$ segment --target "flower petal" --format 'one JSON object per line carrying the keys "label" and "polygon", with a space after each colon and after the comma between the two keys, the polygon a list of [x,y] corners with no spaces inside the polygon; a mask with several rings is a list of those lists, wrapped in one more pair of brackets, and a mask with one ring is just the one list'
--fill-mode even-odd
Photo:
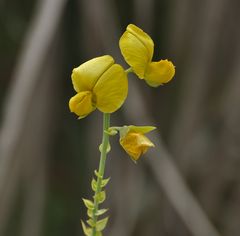
{"label": "flower petal", "polygon": [[73,86],[76,92],[88,91],[92,90],[97,81],[105,71],[109,68],[114,64],[114,60],[111,56],[107,55],[99,57],[90,60],[82,64],[78,67],[74,69],[73,68],[72,77],[71,75],[72,79]]}
{"label": "flower petal", "polygon": [[150,62],[152,60],[154,48],[154,43],[150,36],[141,29],[135,25],[133,24],[129,24],[127,27],[127,31],[134,35],[143,43],[146,48],[148,52]]}
{"label": "flower petal", "polygon": [[93,90],[96,107],[102,112],[107,113],[111,113],[115,111],[120,108],[127,96],[128,90],[128,83],[127,76],[125,72],[121,66],[117,64],[114,64],[105,72],[97,82]]}
{"label": "flower petal", "polygon": [[119,43],[120,49],[123,56],[126,61],[132,68],[139,78],[143,79],[145,73],[146,67],[151,61],[152,60],[154,44],[152,40],[149,35],[136,26],[132,24],[128,25],[127,29],[121,37]]}
{"label": "flower petal", "polygon": [[154,145],[147,137],[142,134],[133,132],[129,132],[126,136],[120,139],[120,143],[123,148],[134,161],[138,160],[142,154],[144,154],[150,147],[154,147]]}
{"label": "flower petal", "polygon": [[164,83],[166,83],[170,81],[173,77],[175,73],[175,68],[172,62],[167,60],[161,60],[158,62],[150,62],[148,66],[145,74],[145,78],[144,78],[149,85],[153,87],[156,87]]}
{"label": "flower petal", "polygon": [[81,118],[83,118],[96,109],[96,108],[92,103],[92,93],[89,91],[85,91],[77,94],[70,99],[69,104],[70,111],[75,113],[76,114]]}

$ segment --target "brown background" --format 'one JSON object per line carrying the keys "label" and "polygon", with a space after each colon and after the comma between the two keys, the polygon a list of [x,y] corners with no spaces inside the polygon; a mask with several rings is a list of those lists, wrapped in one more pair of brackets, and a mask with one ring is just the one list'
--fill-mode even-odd
{"label": "brown background", "polygon": [[155,89],[149,87],[132,74],[129,79],[130,88],[128,98],[124,106],[112,116],[112,125],[134,124],[139,125],[153,125],[159,128],[150,135],[156,146],[135,165],[120,148],[116,137],[111,139],[112,150],[107,161],[107,175],[112,177],[107,189],[106,207],[110,208],[110,222],[104,235],[115,236],[146,236],[150,235],[169,236],[238,236],[240,232],[240,127],[240,47],[239,14],[240,2],[236,0],[205,0],[201,1],[189,0],[120,0],[44,0],[34,1],[0,0],[0,179],[0,236],[51,236],[82,235],[79,218],[86,219],[86,212],[80,197],[91,197],[90,182],[93,170],[97,168],[99,157],[98,148],[101,138],[101,115],[98,111],[80,121],[68,110],[68,100],[74,93],[70,80],[71,70],[88,59],[105,54],[110,54],[127,68],[120,54],[118,43],[119,38],[129,23],[135,23],[151,35],[155,43],[154,60],[169,59],[173,61],[176,67],[176,77],[168,84]]}

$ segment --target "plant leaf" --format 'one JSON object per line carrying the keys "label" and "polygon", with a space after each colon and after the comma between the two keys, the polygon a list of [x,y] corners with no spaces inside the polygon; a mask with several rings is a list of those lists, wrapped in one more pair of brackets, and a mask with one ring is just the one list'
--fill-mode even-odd
{"label": "plant leaf", "polygon": [[106,194],[105,191],[102,191],[93,197],[100,203],[104,202],[106,198]]}
{"label": "plant leaf", "polygon": [[86,226],[85,224],[81,219],[81,222],[84,234],[87,236],[91,236],[92,232],[92,229]]}
{"label": "plant leaf", "polygon": [[96,169],[94,172],[96,176],[97,177],[102,179],[103,177],[103,175],[102,177]]}
{"label": "plant leaf", "polygon": [[90,200],[82,198],[83,201],[85,205],[88,209],[93,209],[94,207],[94,203]]}
{"label": "plant leaf", "polygon": [[99,216],[103,214],[109,210],[107,209],[99,209],[96,213],[96,214],[94,215]]}
{"label": "plant leaf", "polygon": [[97,187],[97,181],[93,178],[91,182],[91,186],[93,191],[96,191]]}
{"label": "plant leaf", "polygon": [[91,218],[93,218],[93,210],[92,209],[88,209],[87,211],[87,215]]}
{"label": "plant leaf", "polygon": [[102,188],[106,186],[110,179],[111,178],[106,178],[108,179],[103,179],[101,183],[101,186]]}
{"label": "plant leaf", "polygon": [[102,219],[98,221],[97,220],[96,227],[97,232],[98,231],[102,231],[106,226],[108,221],[108,217]]}
{"label": "plant leaf", "polygon": [[93,228],[95,225],[93,221],[93,219],[88,219],[87,222],[89,225],[89,226]]}

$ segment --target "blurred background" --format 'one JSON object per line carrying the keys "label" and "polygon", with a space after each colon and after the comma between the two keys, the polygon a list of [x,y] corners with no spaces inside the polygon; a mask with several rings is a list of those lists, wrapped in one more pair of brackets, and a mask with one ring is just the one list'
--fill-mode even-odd
{"label": "blurred background", "polygon": [[56,0],[0,0],[0,184],[0,236],[72,236],[83,235],[80,224],[80,219],[86,219],[86,211],[80,198],[91,198],[90,182],[99,160],[98,146],[101,141],[102,115],[97,111],[81,121],[69,112],[68,103],[69,98],[74,95],[70,77],[73,68],[94,57],[110,53],[118,62],[129,68],[122,59],[118,45],[119,38],[129,23],[134,23],[150,34],[155,43],[154,60],[167,59],[172,60],[176,67],[176,76],[170,83],[155,89],[149,87],[132,74],[129,79],[130,88],[127,100],[123,107],[112,115],[112,125],[134,124],[139,125],[153,125],[159,128],[148,136],[154,141],[157,147],[151,150],[135,165],[119,146],[117,136],[111,139],[112,150],[107,161],[106,176],[111,176],[111,180],[107,187],[107,199],[105,206],[109,209],[110,220],[104,235],[115,236],[144,236],[148,235],[171,236],[240,236],[240,127],[240,47],[239,14],[240,4],[239,0],[204,0],[200,1],[188,0]]}

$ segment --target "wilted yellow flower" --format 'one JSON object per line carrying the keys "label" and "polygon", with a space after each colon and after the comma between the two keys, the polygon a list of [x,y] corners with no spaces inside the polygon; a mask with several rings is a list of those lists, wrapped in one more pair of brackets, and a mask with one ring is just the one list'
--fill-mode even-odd
{"label": "wilted yellow flower", "polygon": [[108,55],[95,58],[84,63],[77,68],[73,69],[72,76],[72,80],[73,86],[77,94],[70,99],[69,104],[70,110],[76,114],[81,118],[86,116],[97,108],[102,112],[107,113],[111,113],[115,111],[120,108],[127,96],[128,90],[128,84],[126,72],[124,70],[120,65],[114,63],[114,59]]}
{"label": "wilted yellow flower", "polygon": [[150,86],[156,87],[164,83],[166,83],[172,79],[175,73],[175,68],[172,62],[165,60],[161,60],[157,62],[152,62],[153,53],[154,49],[154,44],[150,36],[142,30],[136,26],[132,24],[128,25],[126,30],[123,34],[120,39],[119,44],[123,57],[140,79],[144,79]]}
{"label": "wilted yellow flower", "polygon": [[123,148],[134,161],[138,160],[142,154],[146,153],[147,151],[150,147],[154,147],[154,145],[144,134],[149,132],[155,129],[155,127],[149,126],[124,126],[118,130],[120,130],[120,143]]}

